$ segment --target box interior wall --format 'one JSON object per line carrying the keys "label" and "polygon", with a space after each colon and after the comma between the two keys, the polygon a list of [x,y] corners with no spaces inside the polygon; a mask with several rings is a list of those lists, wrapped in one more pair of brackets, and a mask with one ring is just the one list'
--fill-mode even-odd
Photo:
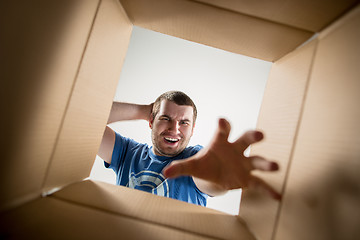
{"label": "box interior wall", "polygon": [[[325,12],[317,22],[300,23],[301,16],[295,14],[294,21],[287,20],[291,12],[305,6],[317,13],[315,7],[323,1],[301,5],[299,1],[287,1],[290,10],[278,14],[280,18],[270,18],[263,6],[224,5],[221,1],[180,1],[110,0],[88,1],[71,1],[3,3],[2,17],[8,24],[1,23],[5,60],[1,65],[4,78],[2,92],[5,118],[1,123],[5,139],[1,141],[4,159],[0,169],[1,183],[0,188],[1,236],[39,236],[43,238],[61,232],[75,236],[95,236],[100,233],[111,236],[100,229],[100,222],[112,221],[119,233],[136,238],[144,236],[157,237],[162,233],[176,238],[275,239],[349,239],[360,235],[357,226],[360,221],[359,206],[360,180],[358,176],[360,154],[359,150],[360,136],[358,121],[360,114],[357,105],[359,97],[360,30],[360,11],[356,1],[338,1],[320,10]],[[105,126],[131,34],[133,24],[167,34],[234,52],[274,62],[269,78],[257,126],[268,134],[266,141],[253,147],[252,154],[261,154],[277,160],[281,163],[281,171],[275,175],[258,173],[285,195],[280,203],[262,197],[255,191],[246,191],[240,211],[240,216],[232,216],[200,207],[181,204],[174,200],[157,197],[114,186],[81,181],[89,175]],[[148,201],[131,210],[129,203],[121,200],[133,197]],[[317,31],[322,32],[309,43],[302,44]],[[46,223],[48,229],[40,232],[35,227]],[[98,192],[100,198],[81,199]],[[53,195],[45,196],[49,191],[64,188]],[[83,221],[79,228],[73,229],[72,225]],[[58,225],[57,217],[65,223]],[[161,211],[159,204],[168,207]],[[40,215],[35,218],[28,218],[36,213]],[[170,221],[172,213],[177,217]],[[158,219],[153,218],[154,213],[158,215]],[[109,201],[110,205],[100,204]],[[88,229],[99,224],[97,228]]]}

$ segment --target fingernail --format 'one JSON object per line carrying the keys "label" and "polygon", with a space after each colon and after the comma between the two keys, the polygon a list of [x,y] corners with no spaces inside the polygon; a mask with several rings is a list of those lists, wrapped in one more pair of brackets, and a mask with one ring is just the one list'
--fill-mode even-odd
{"label": "fingernail", "polygon": [[220,118],[219,121],[219,128],[222,133],[227,134],[230,130],[230,123],[224,118]]}
{"label": "fingernail", "polygon": [[277,163],[273,162],[272,161],[270,168],[270,170],[275,171],[279,170],[279,165]]}
{"label": "fingernail", "polygon": [[258,141],[262,140],[264,136],[262,132],[258,131],[256,132],[255,133],[255,137],[256,141]]}

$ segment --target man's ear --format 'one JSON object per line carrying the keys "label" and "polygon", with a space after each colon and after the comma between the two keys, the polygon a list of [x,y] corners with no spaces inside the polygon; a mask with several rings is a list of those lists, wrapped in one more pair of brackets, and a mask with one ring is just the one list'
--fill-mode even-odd
{"label": "man's ear", "polygon": [[151,130],[152,129],[154,118],[153,114],[150,114],[149,122],[149,126]]}

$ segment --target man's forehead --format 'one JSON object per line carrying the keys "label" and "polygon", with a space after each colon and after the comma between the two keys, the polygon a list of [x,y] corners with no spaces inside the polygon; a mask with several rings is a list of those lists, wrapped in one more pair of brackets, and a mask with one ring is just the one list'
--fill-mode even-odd
{"label": "man's forehead", "polygon": [[193,116],[193,107],[191,106],[183,105],[179,105],[171,101],[167,100],[162,100],[160,104],[159,115],[165,115],[175,117],[175,116],[185,118],[189,118],[189,120],[192,120]]}

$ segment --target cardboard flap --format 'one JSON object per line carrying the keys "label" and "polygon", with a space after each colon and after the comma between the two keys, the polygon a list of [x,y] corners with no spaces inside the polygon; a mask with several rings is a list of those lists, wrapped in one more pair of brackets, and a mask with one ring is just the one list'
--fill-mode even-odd
{"label": "cardboard flap", "polygon": [[202,2],[248,15],[287,25],[314,32],[318,32],[331,23],[356,4],[359,0],[340,0],[336,1],[320,0],[270,0],[272,1],[265,0],[249,1],[229,0],[225,1],[221,0],[195,0],[201,2]]}
{"label": "cardboard flap", "polygon": [[274,61],[288,53],[312,36],[312,32],[269,21],[235,12],[192,1],[160,0],[121,0],[121,2],[134,25],[177,37],[225,50],[269,61]]}
{"label": "cardboard flap", "polygon": [[[303,47],[289,54],[273,64],[267,84],[258,120],[257,127],[265,132],[265,140],[259,143],[255,144],[251,147],[251,155],[259,155],[278,162],[281,170],[277,173],[271,173],[257,172],[256,174],[265,179],[280,193],[283,189],[285,184],[297,134],[299,122],[303,108],[312,64],[316,50],[317,40],[314,41]],[[244,218],[250,228],[257,238],[263,240],[268,239],[270,240],[277,220],[278,210],[281,203],[272,199],[267,198],[255,191],[248,190],[243,192],[240,212],[240,216]]]}
{"label": "cardboard flap", "polygon": [[6,106],[2,108],[1,127],[2,140],[0,145],[2,156],[0,171],[0,211],[17,205],[40,196],[48,165],[54,150],[72,88],[98,6],[98,1],[89,1],[77,0],[75,1],[21,1],[21,3],[13,1],[2,1],[0,9],[1,13],[1,58],[7,60],[1,63],[1,98],[5,99],[0,102]]}
{"label": "cardboard flap", "polygon": [[296,145],[286,186],[286,193],[281,211],[279,215],[279,220],[275,234],[275,239],[360,239],[360,223],[360,147],[360,130],[359,126],[360,114],[360,83],[359,79],[360,73],[360,6],[359,6],[320,38],[312,70],[310,81]]}
{"label": "cardboard flap", "polygon": [[118,1],[114,0],[102,0],[97,13],[93,26],[92,31],[86,46],[86,50],[82,59],[65,114],[55,149],[49,167],[44,185],[44,191],[46,191],[81,180],[89,176],[106,124],[119,79],[122,66],[130,39],[132,29],[132,25]]}
{"label": "cardboard flap", "polygon": [[61,240],[66,239],[162,239],[166,240],[171,239],[192,239],[197,240],[210,238],[177,229],[167,227],[127,217],[72,203],[54,198],[42,198],[31,202],[0,216],[0,239],[57,239]]}
{"label": "cardboard flap", "polygon": [[88,1],[77,0],[75,1],[40,1],[35,3],[13,4],[8,1],[2,9],[2,17],[9,25],[2,28],[4,36],[6,65],[4,95],[7,101],[5,113],[7,117],[1,126],[6,126],[5,137],[6,143],[0,145],[5,160],[0,168],[0,210],[10,208],[40,196],[42,192],[87,178],[89,174],[99,146],[113,99],[131,34],[132,25],[121,6],[117,0]]}
{"label": "cardboard flap", "polygon": [[148,193],[123,187],[100,182],[89,181],[73,184],[53,194],[51,197],[83,205],[103,211],[122,216],[125,216],[147,222],[180,230],[186,232],[197,234],[203,236],[228,239],[254,239],[242,220],[237,216],[226,214],[221,212],[176,200],[158,196]]}

